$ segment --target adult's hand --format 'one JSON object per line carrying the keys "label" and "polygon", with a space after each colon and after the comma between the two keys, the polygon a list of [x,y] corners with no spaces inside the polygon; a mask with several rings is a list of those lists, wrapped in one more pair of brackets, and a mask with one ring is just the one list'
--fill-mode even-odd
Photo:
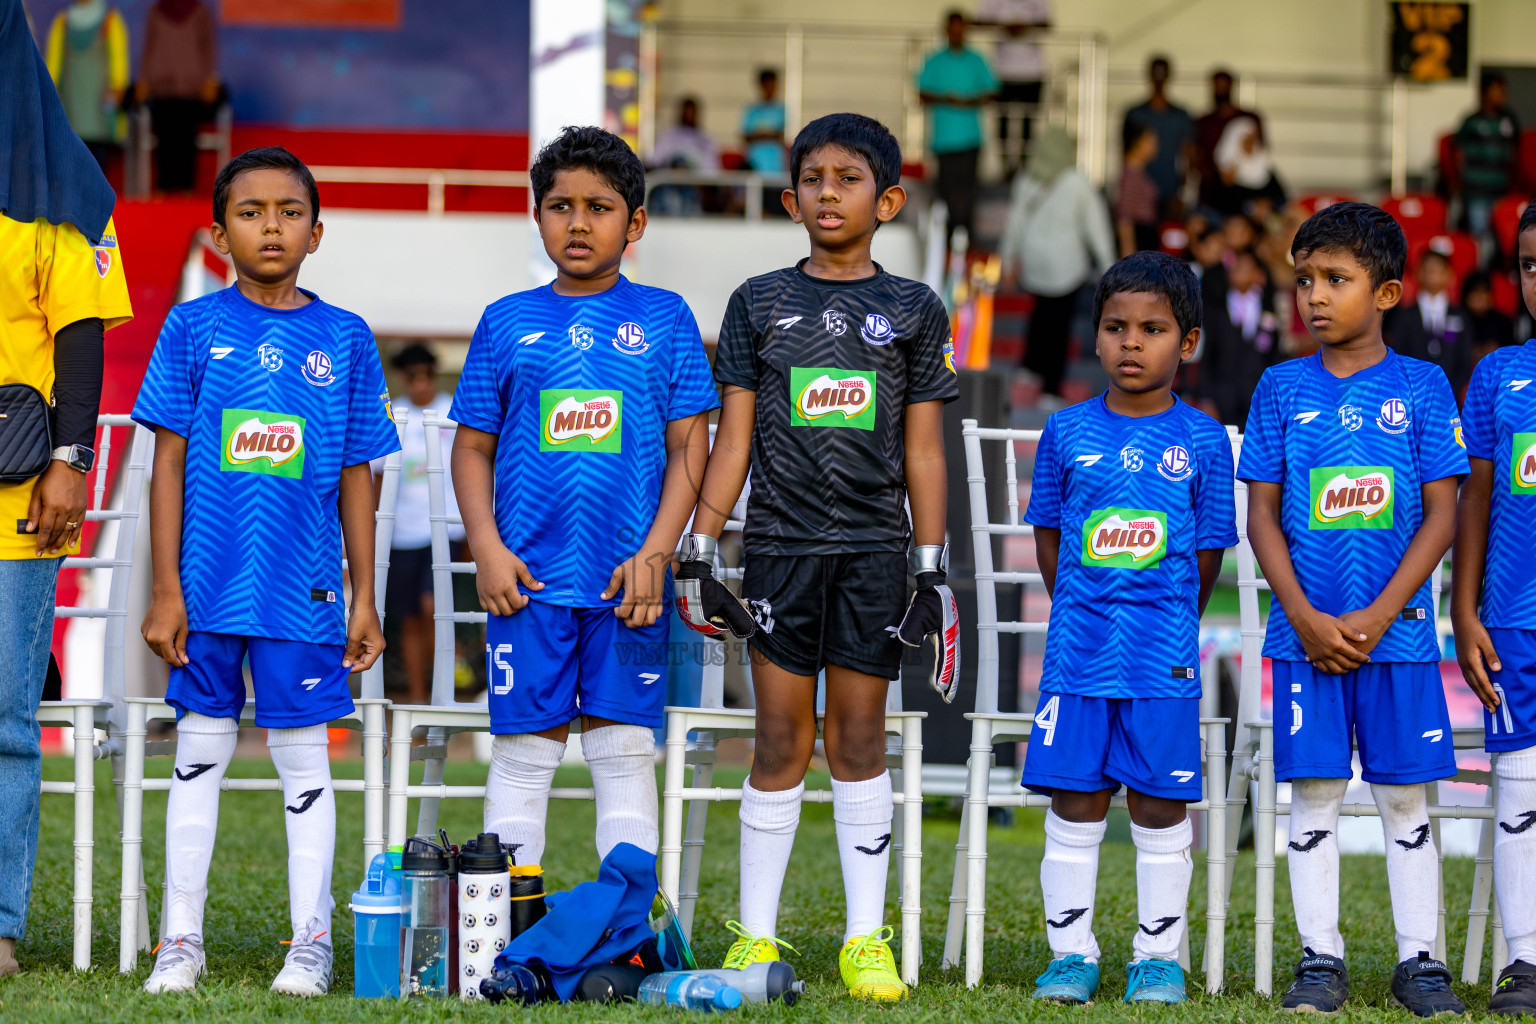
{"label": "adult's hand", "polygon": [[28,513],[27,532],[37,534],[36,554],[40,557],[71,546],[78,541],[88,502],[88,476],[55,459],[35,481]]}

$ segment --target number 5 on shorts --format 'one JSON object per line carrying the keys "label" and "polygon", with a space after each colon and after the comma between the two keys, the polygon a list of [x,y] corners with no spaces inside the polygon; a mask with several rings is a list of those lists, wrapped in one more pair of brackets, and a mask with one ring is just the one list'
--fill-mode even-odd
{"label": "number 5 on shorts", "polygon": [[1052,745],[1055,731],[1057,726],[1059,710],[1059,695],[1053,695],[1043,704],[1038,707],[1033,718],[1033,729],[1044,731],[1043,745],[1048,746]]}
{"label": "number 5 on shorts", "polygon": [[[488,663],[488,675],[490,679],[493,693],[500,696],[510,693],[513,687],[513,667],[502,657],[512,653],[512,645],[507,643],[498,644],[494,649],[487,642],[486,649]],[[504,681],[498,682],[495,674],[498,669],[504,673]]]}

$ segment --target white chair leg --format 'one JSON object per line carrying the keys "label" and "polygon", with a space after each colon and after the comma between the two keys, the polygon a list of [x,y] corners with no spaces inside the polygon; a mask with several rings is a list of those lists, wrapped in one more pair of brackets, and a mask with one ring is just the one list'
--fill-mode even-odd
{"label": "white chair leg", "polygon": [[[941,964],[945,970],[959,965],[965,916],[966,902],[968,848],[967,843],[970,808],[968,801],[962,801],[958,837],[955,848],[955,856],[944,945]],[[969,765],[967,776],[969,780]]]}
{"label": "white chair leg", "polygon": [[386,785],[384,775],[385,746],[387,737],[385,729],[385,704],[367,703],[362,706],[362,737],[364,800],[364,872],[375,856],[385,851],[386,815]]}
{"label": "white chair leg", "polygon": [[143,781],[145,752],[146,710],[143,704],[128,703],[126,707],[126,724],[123,735],[124,749],[121,888],[120,945],[120,971],[127,974],[135,969],[141,936],[139,926],[141,910]]}
{"label": "white chair leg", "polygon": [[[1440,841],[1440,819],[1432,817],[1429,820],[1429,833],[1435,844],[1435,871],[1440,880],[1440,911],[1435,921],[1435,959],[1445,964],[1446,951],[1445,932],[1445,844]],[[1440,783],[1430,782],[1424,785],[1424,796],[1430,807],[1438,807],[1440,803]]]}
{"label": "white chair leg", "polygon": [[[688,801],[686,830],[683,844],[679,893],[677,909],[680,925],[685,935],[691,936],[699,890],[699,882],[710,800]],[[712,784],[716,753],[715,739],[713,733],[700,733],[692,752],[694,760],[691,787],[706,788]]]}
{"label": "white chair leg", "polygon": [[1255,810],[1255,952],[1254,957],[1255,991],[1267,997],[1272,994],[1274,967],[1273,958],[1276,805],[1276,783],[1273,761],[1273,730],[1265,729],[1260,732],[1258,794]]}
{"label": "white chair leg", "polygon": [[1206,794],[1208,799],[1206,818],[1207,894],[1205,966],[1207,992],[1214,995],[1222,990],[1224,978],[1224,950],[1227,912],[1226,906],[1227,852],[1228,833],[1224,785],[1227,781],[1225,743],[1225,726],[1219,722],[1207,726]]}
{"label": "white chair leg", "polygon": [[1491,917],[1493,928],[1493,944],[1491,962],[1491,980],[1495,984],[1499,974],[1509,962],[1508,949],[1502,926],[1502,921],[1498,905],[1498,891],[1495,883],[1492,902]]}
{"label": "white chair leg", "polygon": [[992,728],[990,720],[974,719],[966,800],[970,814],[968,834],[966,919],[965,928],[965,985],[973,988],[979,983],[983,966],[986,866],[990,771],[992,755]]}
{"label": "white chair leg", "polygon": [[[1251,802],[1254,784],[1247,772],[1246,764],[1253,751],[1242,749],[1240,738],[1228,759],[1228,780],[1226,803],[1226,874],[1223,893],[1224,904],[1229,913],[1231,908],[1231,891],[1234,883],[1244,809]],[[1239,738],[1244,733],[1240,729]]]}
{"label": "white chair leg", "polygon": [[903,981],[910,986],[918,984],[922,953],[920,926],[921,919],[922,803],[921,783],[922,769],[922,720],[917,718],[902,719],[901,752],[902,758],[901,781],[903,797],[901,813],[903,845],[899,854],[901,906],[902,968]]}
{"label": "white chair leg", "polygon": [[95,716],[92,707],[75,707],[73,715],[74,763],[74,822],[73,963],[76,970],[87,971],[91,966],[94,828],[94,736]]}
{"label": "white chair leg", "polygon": [[[1480,979],[1482,958],[1487,931],[1493,883],[1492,854],[1496,821],[1492,818],[1481,821],[1478,851],[1476,855],[1472,891],[1468,914],[1468,924],[1461,976],[1462,983],[1474,984]],[[1494,806],[1496,798],[1494,786],[1490,785],[1484,806]]]}
{"label": "white chair leg", "polygon": [[411,765],[411,738],[412,728],[410,711],[397,707],[393,711],[392,729],[390,737],[389,796],[389,812],[387,816],[388,846],[397,846],[405,842],[408,824],[408,805],[407,788],[409,784]]}
{"label": "white chair leg", "polygon": [[[438,796],[422,797],[418,805],[418,821],[415,836],[434,838],[438,830]],[[443,757],[429,757],[424,760],[422,783],[425,786],[438,786],[443,783],[446,754],[446,749]],[[441,746],[446,748],[447,738],[446,731],[440,727],[432,727],[427,730],[426,744],[429,748]]]}
{"label": "white chair leg", "polygon": [[687,733],[683,714],[673,712],[667,714],[667,730],[662,801],[662,827],[659,850],[659,879],[661,892],[676,906],[679,900],[683,830],[683,793],[686,762]]}

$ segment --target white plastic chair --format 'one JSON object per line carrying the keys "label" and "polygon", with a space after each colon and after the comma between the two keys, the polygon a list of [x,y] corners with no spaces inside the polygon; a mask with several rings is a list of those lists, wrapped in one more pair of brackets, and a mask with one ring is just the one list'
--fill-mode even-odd
{"label": "white plastic chair", "polygon": [[[94,848],[94,761],[112,756],[120,765],[121,704],[124,692],[124,651],[127,609],[134,558],[134,541],[141,502],[142,486],[153,436],[125,415],[101,415],[96,421],[101,430],[87,521],[106,524],[97,540],[97,550],[112,549],[110,557],[92,556],[67,557],[62,568],[92,570],[94,592],[108,595],[105,607],[56,606],[56,618],[104,620],[102,695],[97,698],[66,696],[60,700],[42,702],[35,716],[41,725],[71,727],[75,771],[71,782],[42,782],[41,794],[65,794],[74,796],[73,965],[78,971],[91,968]],[[122,449],[124,439],[132,437],[125,469],[113,487],[118,507],[109,507],[106,491],[114,448]],[[97,729],[110,739],[97,744]]]}
{"label": "white plastic chair", "polygon": [[[126,721],[122,733],[125,762],[122,785],[122,881],[119,953],[121,973],[133,971],[140,951],[152,948],[142,859],[144,791],[169,791],[171,776],[145,778],[145,757],[175,757],[175,741],[146,742],[149,721],[175,721],[177,712],[160,698],[131,698],[126,701]],[[364,826],[363,868],[385,849],[385,710],[389,703],[383,696],[382,659],[362,675],[355,711],[329,725],[362,731],[364,779],[332,779],[334,792],[363,794]],[[386,458],[382,472],[379,509],[375,517],[375,600],[382,616],[402,457],[398,451]],[[226,774],[220,791],[281,792],[281,779],[236,778]],[[242,727],[254,727],[255,702],[247,701],[239,722]],[[405,412],[395,428],[403,434]]]}
{"label": "white plastic chair", "polygon": [[[1018,787],[1018,773],[1002,793],[992,787],[992,752],[996,742],[1029,740],[1034,714],[998,712],[999,633],[1045,635],[1048,622],[999,620],[996,591],[997,584],[1044,585],[1041,574],[994,570],[992,537],[1033,536],[1033,528],[1019,519],[1017,449],[1020,444],[1038,444],[1042,431],[982,428],[972,419],[962,421],[970,496],[971,523],[977,590],[978,657],[976,711],[965,716],[973,725],[966,794],[958,841],[943,959],[944,967],[959,965],[963,940],[966,986],[977,986],[983,969],[988,813],[992,807],[1049,807],[1051,798]],[[1203,799],[1188,806],[1191,811],[1206,811],[1207,896],[1205,968],[1209,993],[1220,991],[1224,969],[1226,852],[1226,804],[1220,788],[1226,775],[1225,720],[1216,716],[1218,702],[1212,670],[1203,671],[1201,704]],[[994,524],[989,517],[982,441],[1001,441],[1005,446],[1007,522]],[[1116,796],[1111,806],[1125,807],[1125,797]],[[1187,947],[1180,960],[1188,967]]]}
{"label": "white plastic chair", "polygon": [[[1290,814],[1289,802],[1278,802],[1274,765],[1273,720],[1265,717],[1262,693],[1262,648],[1267,629],[1259,607],[1259,592],[1271,589],[1260,573],[1247,530],[1248,488],[1243,480],[1236,481],[1238,586],[1242,645],[1237,738],[1234,743],[1227,802],[1238,809],[1227,818],[1227,875],[1223,900],[1229,900],[1238,842],[1242,806],[1254,788],[1255,904],[1255,992],[1271,995],[1274,969],[1274,881],[1276,854],[1276,816]],[[1492,852],[1496,779],[1491,770],[1460,769],[1452,781],[1488,786],[1488,795],[1484,807],[1438,804],[1438,783],[1428,783],[1429,817],[1442,864],[1445,860],[1439,822],[1444,819],[1483,819],[1462,969],[1462,981],[1474,984],[1480,977],[1483,946],[1492,894]],[[1484,739],[1482,725],[1452,729],[1455,750],[1482,750]],[[1444,962],[1447,950],[1445,891],[1442,883],[1435,956]],[[1496,977],[1508,958],[1495,908],[1492,974]],[[1438,634],[1443,638],[1448,629],[1438,613],[1444,578],[1443,564],[1432,587]],[[1375,804],[1343,804],[1342,816],[1380,817]],[[1235,428],[1228,428],[1236,456],[1240,454],[1242,438]]]}

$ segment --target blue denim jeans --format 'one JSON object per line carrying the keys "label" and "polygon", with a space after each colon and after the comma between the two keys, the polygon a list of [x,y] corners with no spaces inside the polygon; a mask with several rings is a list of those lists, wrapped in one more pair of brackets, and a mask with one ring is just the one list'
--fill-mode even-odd
{"label": "blue denim jeans", "polygon": [[35,717],[46,678],[54,614],[55,584],[63,558],[0,560],[0,937],[24,937],[38,837],[39,793],[41,779],[40,728]]}

